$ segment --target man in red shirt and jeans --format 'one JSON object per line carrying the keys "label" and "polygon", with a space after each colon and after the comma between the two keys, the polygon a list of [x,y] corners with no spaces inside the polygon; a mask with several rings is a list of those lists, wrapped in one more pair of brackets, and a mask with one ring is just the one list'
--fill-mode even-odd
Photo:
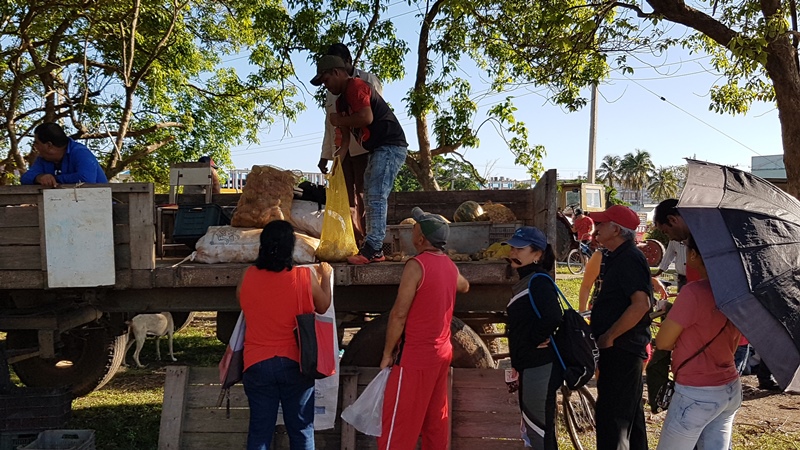
{"label": "man in red shirt and jeans", "polygon": [[336,102],[336,113],[328,114],[330,123],[339,129],[341,140],[338,153],[348,151],[350,139],[355,139],[370,153],[364,177],[364,189],[366,224],[366,235],[365,240],[358,254],[347,259],[350,264],[366,264],[385,260],[382,250],[383,241],[385,237],[388,197],[393,188],[395,179],[405,160],[408,146],[403,130],[394,114],[381,96],[366,82],[358,78],[350,77],[343,59],[334,55],[325,55],[317,62],[317,74],[310,82],[315,85],[324,84],[330,93],[339,96]]}
{"label": "man in red shirt and jeans", "polygon": [[457,292],[468,292],[469,284],[443,250],[449,235],[449,226],[441,216],[425,213],[416,206],[411,213],[417,222],[413,228],[412,239],[417,255],[406,263],[401,279],[396,300],[390,314],[381,368],[392,367],[385,391],[382,415],[382,433],[378,440],[379,450],[411,450],[415,448],[418,438],[422,433],[422,448],[426,450],[444,450],[448,448],[450,432],[448,422],[447,382],[452,353],[450,326]]}

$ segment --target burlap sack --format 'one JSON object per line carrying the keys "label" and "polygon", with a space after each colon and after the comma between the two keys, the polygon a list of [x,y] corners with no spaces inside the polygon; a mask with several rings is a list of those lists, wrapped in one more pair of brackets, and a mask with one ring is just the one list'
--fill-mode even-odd
{"label": "burlap sack", "polygon": [[252,227],[261,228],[271,221],[281,218],[276,215],[273,208],[278,207],[282,210],[282,217],[290,217],[293,198],[293,188],[297,181],[296,176],[293,172],[282,170],[269,166],[262,166],[254,165],[249,173],[241,196],[231,221],[231,225],[235,227]]}

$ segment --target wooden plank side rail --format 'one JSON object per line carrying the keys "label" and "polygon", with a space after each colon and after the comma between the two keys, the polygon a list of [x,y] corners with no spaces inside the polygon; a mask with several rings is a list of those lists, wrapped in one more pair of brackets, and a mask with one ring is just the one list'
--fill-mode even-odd
{"label": "wooden plank side rail", "polygon": [[[222,409],[216,406],[220,391],[217,368],[191,368],[183,366],[168,366],[165,386],[164,401],[159,440],[159,450],[225,448],[245,448],[249,416],[247,399],[241,384],[232,387],[230,397],[230,415],[228,419],[224,402]],[[503,371],[488,369],[451,369],[449,390],[450,394],[451,448],[455,450],[489,450],[522,447],[519,429],[520,418],[517,394],[508,394],[503,378]],[[378,372],[378,368],[356,367],[340,367],[340,401],[335,427],[330,430],[323,430],[315,432],[315,446],[319,449],[377,449],[376,439],[359,433],[338,417],[342,410],[352,404]],[[276,449],[289,449],[288,438],[283,427],[277,427],[272,447]]]}

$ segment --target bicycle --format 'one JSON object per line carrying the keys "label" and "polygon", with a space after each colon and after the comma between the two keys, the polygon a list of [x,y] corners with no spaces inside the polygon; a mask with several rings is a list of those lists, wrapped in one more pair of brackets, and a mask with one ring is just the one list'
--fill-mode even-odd
{"label": "bicycle", "polygon": [[568,270],[573,274],[581,274],[585,269],[586,263],[591,256],[593,252],[592,248],[589,245],[582,242],[578,242],[578,247],[570,250],[567,257],[567,262]]}
{"label": "bicycle", "polygon": [[560,391],[562,399],[561,412],[569,438],[576,450],[587,450],[596,448],[596,422],[595,418],[596,402],[595,398],[586,386],[584,386],[576,390],[570,390],[566,385],[562,385]]}

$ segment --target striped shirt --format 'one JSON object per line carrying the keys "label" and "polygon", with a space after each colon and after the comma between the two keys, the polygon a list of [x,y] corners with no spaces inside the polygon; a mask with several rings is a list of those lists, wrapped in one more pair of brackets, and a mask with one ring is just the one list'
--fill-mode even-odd
{"label": "striped shirt", "polygon": [[675,263],[675,269],[678,275],[686,276],[687,270],[686,266],[687,262],[687,250],[685,245],[683,242],[671,240],[666,249],[659,268],[662,272],[667,270],[674,259]]}

